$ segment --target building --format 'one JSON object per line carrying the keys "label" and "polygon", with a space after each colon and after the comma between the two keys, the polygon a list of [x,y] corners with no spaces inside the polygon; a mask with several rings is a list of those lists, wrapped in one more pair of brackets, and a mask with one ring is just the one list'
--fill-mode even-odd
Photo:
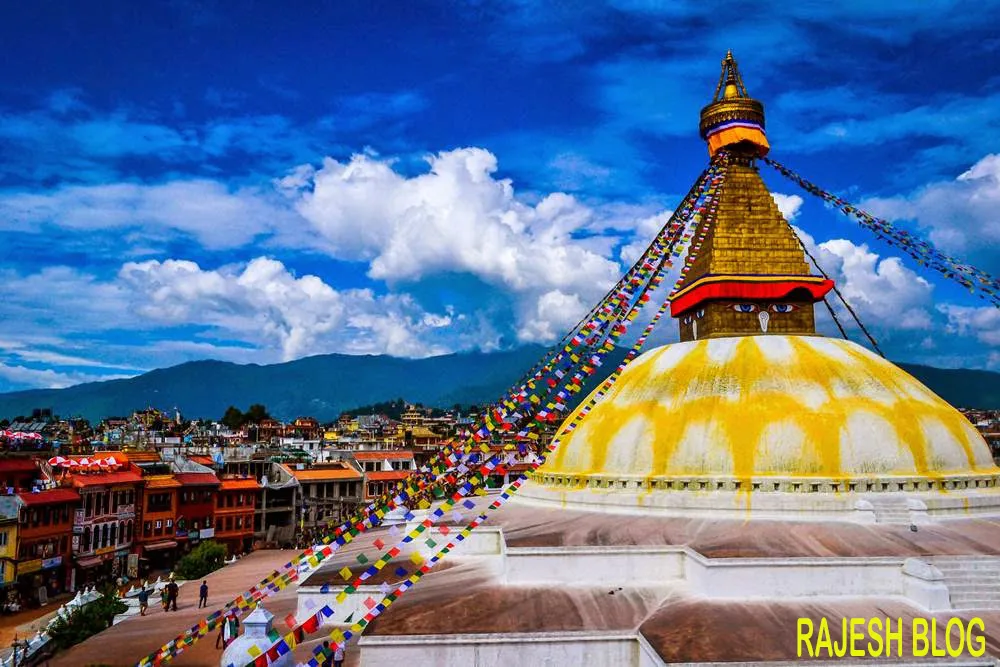
{"label": "building", "polygon": [[[96,453],[90,457],[71,457],[78,465],[68,472],[68,482],[80,495],[80,504],[74,515],[72,548],[76,587],[113,580],[128,572],[128,557],[132,550],[136,519],[136,504],[140,498],[143,480],[138,468],[129,462],[126,454],[120,451]],[[94,465],[101,462],[105,465]]]}
{"label": "building", "polygon": [[19,504],[16,555],[16,580],[21,603],[33,606],[45,602],[47,598],[68,590],[73,590],[75,583],[71,558],[74,539],[74,523],[77,510],[81,502],[81,496],[75,489],[65,487],[34,492],[19,492],[16,497]]}
{"label": "building", "polygon": [[252,551],[254,544],[254,529],[255,515],[262,489],[257,480],[251,477],[222,477],[219,491],[216,496],[215,523],[215,540],[225,545],[229,554],[240,554]]}
{"label": "building", "polygon": [[182,485],[171,473],[143,475],[142,497],[139,506],[138,524],[140,528],[136,535],[136,550],[140,563],[140,570],[144,572],[150,569],[171,569],[176,562],[178,555],[178,544],[175,533],[179,509],[179,491]]}
{"label": "building", "polygon": [[378,497],[388,489],[393,487],[396,483],[406,478],[415,469],[414,452],[405,450],[389,450],[373,452],[353,452],[351,457],[357,467],[364,472],[364,500],[368,501]]}
{"label": "building", "polygon": [[20,502],[16,496],[0,496],[0,589],[0,604],[4,603],[9,590],[11,590],[16,576],[19,516]]}
{"label": "building", "polygon": [[176,472],[173,477],[181,486],[174,492],[178,494],[177,516],[174,535],[181,554],[186,553],[202,540],[214,537],[215,523],[214,518],[216,507],[216,499],[221,483],[217,476],[211,472]]}
{"label": "building", "polygon": [[297,522],[299,530],[311,530],[323,527],[331,521],[340,521],[350,515],[361,501],[361,487],[363,476],[360,471],[343,461],[306,466],[283,466],[298,483],[297,510]]}
{"label": "building", "polygon": [[[678,288],[668,299],[683,341],[644,351],[607,387],[598,387],[558,431],[556,448],[516,493],[458,546],[454,535],[483,505],[428,529],[413,544],[424,557],[456,542],[447,564],[383,608],[357,644],[361,664],[418,664],[433,656],[435,665],[474,665],[487,645],[490,664],[613,665],[644,667],[685,664],[805,664],[806,651],[796,637],[803,621],[831,630],[840,648],[854,642],[839,624],[849,618],[894,619],[901,662],[913,663],[921,644],[901,638],[926,622],[932,645],[943,647],[956,630],[943,619],[985,618],[977,638],[988,653],[981,664],[996,662],[995,632],[988,629],[1000,610],[1000,531],[1000,472],[984,439],[959,412],[893,363],[853,342],[817,334],[813,307],[833,286],[826,277],[813,275],[800,243],[758,173],[759,159],[768,153],[762,104],[749,97],[730,53],[713,99],[702,111],[701,133],[713,157],[713,167],[698,186],[691,247]],[[415,565],[400,557],[356,590],[336,578],[339,568],[360,569],[346,553],[325,564],[299,587],[299,616],[328,603],[335,610],[329,624],[368,614],[384,596],[378,585],[406,586]],[[667,225],[663,235],[677,239],[685,230]],[[976,664],[954,654],[954,664]]]}
{"label": "building", "polygon": [[256,512],[254,525],[255,537],[267,544],[276,544],[283,545],[293,543],[297,525],[296,521],[299,504],[299,483],[287,466],[273,462],[269,463],[268,473],[261,478],[261,500]]}
{"label": "building", "polygon": [[12,494],[22,490],[31,490],[36,484],[40,477],[39,465],[36,459],[24,457],[8,457],[0,459],[0,493]]}

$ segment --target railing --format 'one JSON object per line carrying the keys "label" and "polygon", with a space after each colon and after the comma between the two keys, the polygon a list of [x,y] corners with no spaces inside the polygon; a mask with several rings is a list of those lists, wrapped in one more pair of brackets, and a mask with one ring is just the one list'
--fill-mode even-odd
{"label": "railing", "polygon": [[47,629],[59,619],[67,619],[73,611],[94,601],[102,596],[93,587],[84,591],[78,591],[76,597],[58,608],[55,616],[47,623],[45,628],[37,632],[30,638],[16,646],[11,654],[0,659],[0,667],[17,667],[26,663],[51,641]]}

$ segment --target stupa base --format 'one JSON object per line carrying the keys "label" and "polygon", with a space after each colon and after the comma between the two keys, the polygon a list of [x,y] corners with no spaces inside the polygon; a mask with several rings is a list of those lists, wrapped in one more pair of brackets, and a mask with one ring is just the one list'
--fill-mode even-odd
{"label": "stupa base", "polygon": [[959,475],[935,479],[904,477],[840,480],[801,477],[791,478],[768,477],[745,480],[717,477],[654,479],[605,479],[601,478],[540,475],[521,489],[514,502],[619,514],[698,517],[749,520],[842,521],[866,524],[883,523],[920,525],[932,521],[953,518],[1000,517],[1000,478],[995,475]]}

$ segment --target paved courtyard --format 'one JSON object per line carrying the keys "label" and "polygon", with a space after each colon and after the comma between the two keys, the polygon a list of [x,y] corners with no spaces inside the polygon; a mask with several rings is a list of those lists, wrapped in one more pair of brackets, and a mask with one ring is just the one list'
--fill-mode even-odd
{"label": "paved courtyard", "polygon": [[[206,577],[210,592],[208,609],[197,609],[198,582],[189,582],[180,587],[177,612],[163,612],[156,600],[152,600],[147,617],[133,617],[60,654],[49,662],[52,667],[85,667],[92,665],[130,666],[157,647],[161,646],[214,610],[286,563],[297,553],[291,550],[269,551],[256,552]],[[215,648],[215,632],[195,644],[167,665],[215,667],[219,665],[222,651]],[[275,616],[275,628],[284,635],[288,630],[282,619],[296,610],[294,586],[270,597],[264,603],[265,608]],[[322,640],[324,633],[316,635],[317,639],[306,643],[296,651],[296,659],[305,659],[309,650]],[[352,655],[347,664],[357,664],[356,656]]]}

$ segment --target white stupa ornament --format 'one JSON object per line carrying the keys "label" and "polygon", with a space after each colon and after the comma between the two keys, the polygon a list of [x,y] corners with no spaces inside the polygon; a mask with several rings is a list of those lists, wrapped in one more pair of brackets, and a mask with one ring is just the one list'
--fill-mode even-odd
{"label": "white stupa ornament", "polygon": [[[272,627],[273,615],[262,606],[258,606],[242,621],[243,633],[230,644],[223,653],[220,664],[221,667],[243,667],[254,660],[250,652],[251,647],[256,647],[263,652],[271,648],[273,641],[267,636]],[[289,652],[268,664],[272,666],[290,666],[294,664],[293,653]]]}

